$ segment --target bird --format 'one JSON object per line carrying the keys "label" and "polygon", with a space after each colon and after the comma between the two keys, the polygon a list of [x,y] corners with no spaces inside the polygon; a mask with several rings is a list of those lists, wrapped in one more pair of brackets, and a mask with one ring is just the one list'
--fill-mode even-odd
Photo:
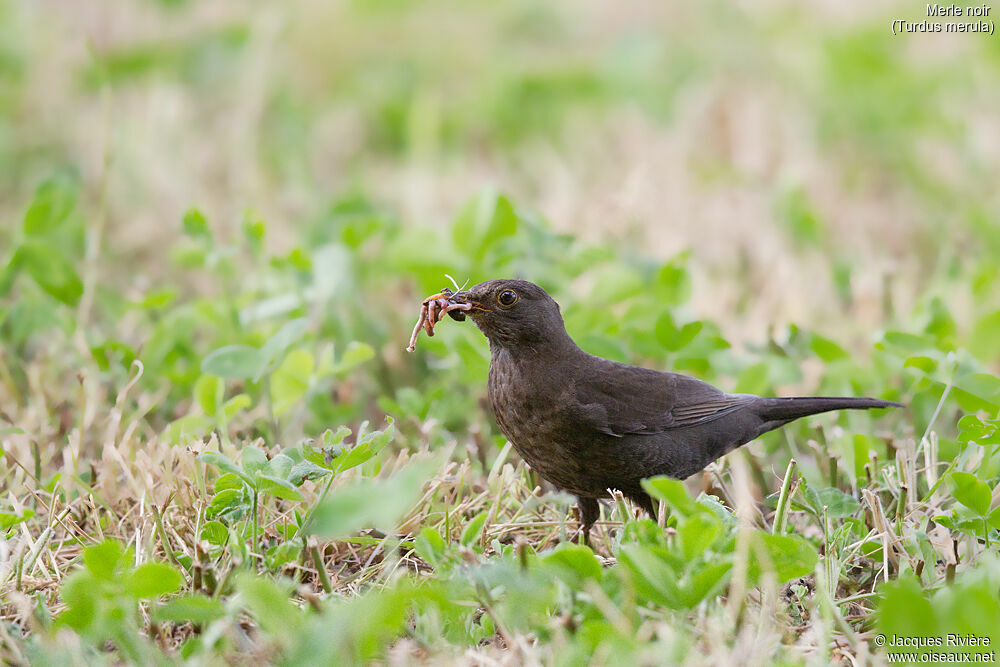
{"label": "bird", "polygon": [[770,397],[724,392],[706,382],[683,374],[634,366],[591,355],[579,347],[567,333],[559,306],[542,287],[526,280],[500,279],[483,282],[465,290],[442,293],[456,307],[446,313],[455,320],[471,319],[488,340],[491,356],[488,377],[488,397],[497,425],[528,466],[553,485],[576,496],[583,543],[589,544],[590,532],[600,513],[599,500],[608,497],[609,489],[616,489],[655,519],[653,499],[643,490],[642,480],[659,474],[682,480],[702,470],[711,462],[764,434],[805,416],[834,410],[904,407],[897,402],[865,397]]}

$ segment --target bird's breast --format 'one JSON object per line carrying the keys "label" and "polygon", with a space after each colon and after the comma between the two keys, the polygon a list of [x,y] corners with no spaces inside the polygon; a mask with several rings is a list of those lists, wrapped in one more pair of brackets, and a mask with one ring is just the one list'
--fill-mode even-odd
{"label": "bird's breast", "polygon": [[537,360],[528,362],[515,360],[505,353],[494,353],[490,368],[488,388],[491,405],[499,427],[525,461],[546,480],[565,490],[580,494],[593,495],[589,479],[594,473],[586,467],[587,451],[591,445],[567,419],[565,407],[572,400],[573,382],[555,364]]}

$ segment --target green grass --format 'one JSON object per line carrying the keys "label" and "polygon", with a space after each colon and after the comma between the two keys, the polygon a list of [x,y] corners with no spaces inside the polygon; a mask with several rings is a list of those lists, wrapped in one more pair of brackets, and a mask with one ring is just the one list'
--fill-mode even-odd
{"label": "green grass", "polygon": [[[9,662],[413,662],[601,664],[854,663],[885,660],[877,636],[971,634],[999,641],[1000,346],[995,184],[1000,160],[974,140],[997,130],[989,88],[970,84],[1000,75],[981,42],[969,38],[928,66],[873,15],[835,21],[817,7],[744,16],[719,6],[608,20],[608,8],[387,3],[322,9],[301,2],[257,13],[226,4],[212,17],[183,2],[77,10],[72,21],[0,0],[0,160],[0,578],[0,657]],[[652,478],[647,488],[666,511],[659,526],[618,496],[603,507],[592,550],[575,544],[574,498],[548,487],[519,460],[484,408],[488,345],[472,324],[446,321],[409,356],[403,350],[421,299],[447,285],[446,273],[462,282],[517,275],[540,283],[559,301],[571,335],[588,351],[609,358],[685,372],[735,392],[877,396],[906,403],[906,410],[824,415],[797,422],[728,456],[686,482]],[[448,36],[449,51],[427,36],[431,25]]]}

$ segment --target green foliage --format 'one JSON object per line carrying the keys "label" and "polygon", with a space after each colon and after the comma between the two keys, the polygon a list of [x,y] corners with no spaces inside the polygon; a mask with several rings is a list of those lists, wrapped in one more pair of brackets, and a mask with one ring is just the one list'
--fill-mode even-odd
{"label": "green foliage", "polygon": [[[803,9],[748,13],[707,2],[657,23],[618,18],[595,40],[604,13],[531,3],[468,6],[390,2],[227,10],[207,29],[184,0],[158,0],[145,9],[166,28],[135,36],[117,19],[114,38],[68,46],[45,12],[0,2],[0,323],[0,432],[4,453],[0,538],[12,556],[1,563],[11,612],[0,629],[0,659],[14,663],[226,663],[354,664],[428,659],[607,664],[840,661],[872,657],[871,633],[936,636],[952,633],[997,637],[1000,452],[1000,234],[989,196],[996,162],[977,139],[990,134],[991,85],[1000,69],[996,42],[968,42],[951,54],[901,48],[878,18],[830,26]],[[723,461],[701,480],[647,479],[642,486],[669,511],[662,526],[620,504],[606,509],[592,548],[573,543],[567,496],[543,494],[483,411],[489,349],[475,327],[447,320],[410,355],[401,352],[421,297],[447,285],[445,273],[464,283],[505,276],[538,281],[560,301],[569,332],[589,353],[694,375],[734,392],[879,395],[906,403],[905,413],[840,413],[798,422]],[[693,218],[659,189],[659,161],[680,131],[700,138],[680,162],[701,216]],[[762,259],[815,269],[797,278],[838,297],[797,311]],[[728,228],[684,229],[720,217],[711,202],[763,203],[774,224],[746,235],[742,203]],[[781,472],[794,455],[799,467],[775,516]],[[449,220],[430,192],[454,206],[452,183],[469,189]],[[549,221],[529,209],[568,210],[584,218]],[[788,137],[762,128],[793,129],[795,160],[777,150]],[[809,322],[764,328],[796,311]],[[785,257],[755,251],[776,238]],[[665,254],[711,232],[711,243]],[[480,188],[483,172],[505,189]],[[613,208],[607,230],[590,227]]]}

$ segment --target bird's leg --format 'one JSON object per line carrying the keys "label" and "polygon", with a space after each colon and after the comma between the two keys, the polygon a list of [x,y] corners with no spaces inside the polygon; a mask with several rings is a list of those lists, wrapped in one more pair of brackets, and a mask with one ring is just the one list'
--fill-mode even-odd
{"label": "bird's leg", "polygon": [[587,546],[591,546],[590,539],[590,532],[593,525],[599,517],[600,513],[600,509],[598,501],[593,498],[578,497],[578,508],[580,523],[580,531],[582,543]]}

